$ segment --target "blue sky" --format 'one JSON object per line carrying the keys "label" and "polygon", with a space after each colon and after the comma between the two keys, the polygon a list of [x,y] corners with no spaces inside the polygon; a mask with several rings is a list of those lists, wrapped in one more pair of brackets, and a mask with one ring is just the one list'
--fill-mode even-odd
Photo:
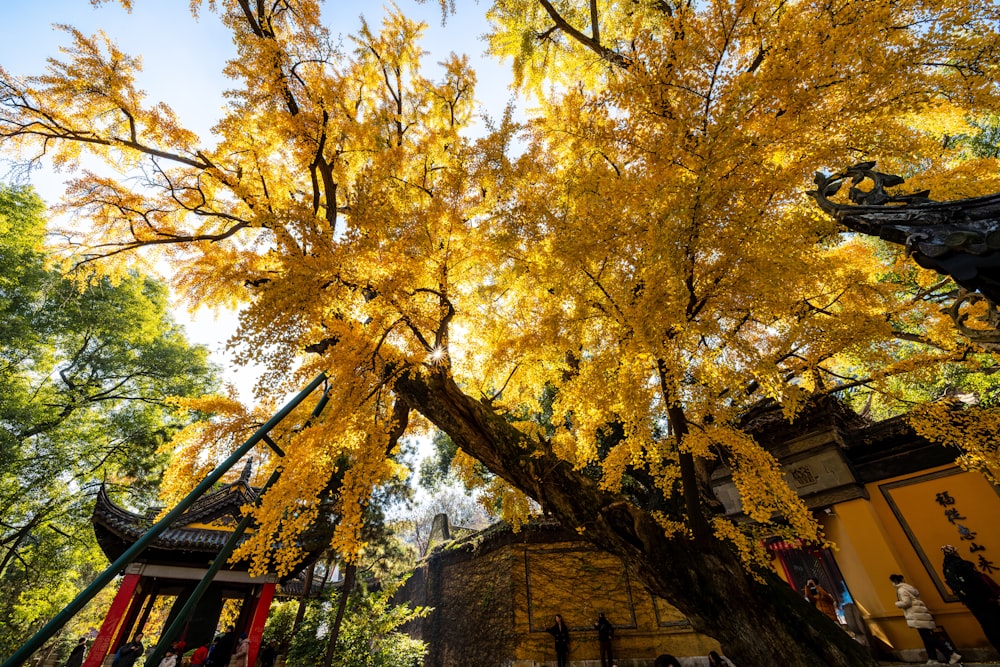
{"label": "blue sky", "polygon": [[[199,20],[190,15],[188,0],[135,0],[133,13],[126,12],[114,1],[95,8],[86,0],[43,0],[31,3],[20,0],[0,0],[4,10],[4,37],[0,42],[0,64],[14,76],[42,74],[48,57],[59,56],[58,47],[70,43],[67,35],[52,24],[69,24],[89,35],[101,29],[126,53],[143,56],[143,71],[137,84],[147,92],[147,103],[164,101],[172,107],[184,125],[205,137],[221,114],[222,92],[232,84],[221,75],[222,66],[234,52],[229,34],[215,15],[203,7]],[[459,0],[457,13],[442,27],[440,7],[435,0],[423,4],[410,0],[397,0],[396,5],[405,13],[428,23],[424,46],[430,52],[424,66],[425,75],[436,78],[435,65],[452,51],[467,54],[476,65],[479,83],[477,93],[493,117],[499,117],[508,98],[509,67],[484,59],[485,43],[478,38],[486,31],[485,11],[489,5]],[[223,345],[235,326],[233,314],[197,312],[192,319],[179,311],[176,318],[187,326],[190,338],[211,348],[215,359],[230,371],[232,380],[242,387],[252,382],[253,372],[234,373]],[[327,3],[323,14],[332,33],[347,36],[358,28],[361,13],[374,28],[380,23],[383,10],[379,3],[353,1]],[[47,202],[58,200],[64,175],[45,168],[32,174],[32,183]],[[240,392],[249,400],[249,390]]]}
{"label": "blue sky", "polygon": [[[4,38],[0,42],[0,63],[13,74],[36,74],[42,71],[47,57],[57,55],[59,46],[68,42],[64,33],[55,28],[53,24],[69,24],[90,35],[102,28],[126,53],[143,56],[144,70],[141,81],[151,98],[167,100],[182,119],[205,118],[206,112],[217,112],[221,92],[228,84],[221,74],[223,63],[234,51],[229,35],[216,16],[203,7],[199,20],[190,15],[187,0],[134,0],[135,8],[130,14],[112,0],[95,9],[87,0],[48,0],[32,3],[10,0],[0,0],[0,6],[8,5],[4,13]],[[507,97],[505,87],[510,78],[507,67],[482,59],[486,44],[479,37],[488,29],[485,17],[487,5],[469,1],[459,2],[456,13],[442,27],[440,8],[436,1],[399,0],[396,4],[406,15],[426,21],[425,47],[430,53],[427,61],[428,73],[433,73],[433,65],[452,51],[469,55],[480,71],[480,94],[492,107],[497,100],[501,106]],[[378,26],[385,6],[378,3],[352,0],[345,2],[328,1],[323,12],[333,35],[348,35],[357,29],[362,14],[373,27]]]}

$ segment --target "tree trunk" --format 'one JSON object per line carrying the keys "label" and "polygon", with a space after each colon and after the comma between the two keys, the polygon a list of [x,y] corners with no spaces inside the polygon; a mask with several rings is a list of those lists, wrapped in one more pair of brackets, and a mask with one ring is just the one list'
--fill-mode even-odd
{"label": "tree trunk", "polygon": [[839,667],[876,665],[866,650],[776,576],[767,574],[768,585],[759,583],[747,572],[733,550],[710,534],[694,539],[685,536],[668,537],[650,513],[627,502],[624,497],[601,490],[595,480],[581,473],[554,455],[545,443],[525,436],[491,408],[464,393],[444,372],[430,375],[406,375],[397,380],[394,388],[399,397],[449,435],[456,444],[492,471],[539,502],[546,511],[600,549],[616,555],[656,594],[677,607],[690,621],[694,629],[719,641],[725,653],[740,665],[782,665],[788,667]]}
{"label": "tree trunk", "polygon": [[332,571],[334,559],[332,555],[327,557],[325,567],[321,582],[318,588],[321,593],[326,590],[327,583],[331,572]]}
{"label": "tree trunk", "polygon": [[293,622],[291,635],[294,636],[297,632],[304,618],[305,613],[308,601],[311,596],[315,562],[307,567],[303,590]]}
{"label": "tree trunk", "polygon": [[344,580],[341,589],[341,593],[337,608],[335,619],[330,631],[327,648],[325,653],[323,667],[331,667],[334,654],[340,630],[345,613],[348,598],[353,590],[356,581],[357,565],[353,563],[349,563],[345,565],[344,576]]}

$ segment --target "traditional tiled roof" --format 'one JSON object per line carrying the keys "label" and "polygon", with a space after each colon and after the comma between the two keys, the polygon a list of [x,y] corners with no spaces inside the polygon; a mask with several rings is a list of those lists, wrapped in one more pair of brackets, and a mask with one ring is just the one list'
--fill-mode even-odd
{"label": "traditional tiled roof", "polygon": [[[228,540],[242,515],[241,508],[256,501],[261,490],[250,485],[251,465],[249,461],[237,480],[199,498],[161,534],[148,545],[137,559],[138,562],[199,567],[208,567]],[[113,562],[153,526],[162,512],[162,508],[152,508],[141,514],[124,509],[111,500],[102,484],[98,492],[92,518],[96,538],[108,559]],[[325,521],[302,536],[305,556],[282,580],[288,581],[300,573],[302,569],[318,558],[328,544],[333,526],[333,522]],[[250,563],[243,561],[225,566],[231,570],[247,570]],[[249,539],[249,535],[244,535],[239,543]]]}
{"label": "traditional tiled roof", "polygon": [[[276,593],[276,597],[301,598],[305,590],[305,581],[306,577],[304,572],[300,572],[297,576],[282,581],[280,586]],[[311,584],[309,597],[316,598],[325,590],[330,590],[339,589],[343,583],[342,578],[334,582],[324,582],[322,578],[316,577]]]}
{"label": "traditional tiled roof", "polygon": [[[238,480],[198,499],[165,531],[151,542],[140,559],[146,562],[177,562],[190,564],[210,561],[226,543],[241,515],[241,507],[257,500],[257,490],[249,485],[249,464]],[[92,519],[98,542],[109,559],[114,560],[145,533],[155,522],[162,508],[153,508],[142,514],[131,512],[119,506],[110,498],[102,484],[97,496]]]}

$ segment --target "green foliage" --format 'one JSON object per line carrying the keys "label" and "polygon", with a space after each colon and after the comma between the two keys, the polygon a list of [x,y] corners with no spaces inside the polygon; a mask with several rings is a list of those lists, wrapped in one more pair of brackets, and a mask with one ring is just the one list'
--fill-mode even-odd
{"label": "green foliage", "polygon": [[304,667],[322,664],[323,655],[326,649],[327,641],[326,632],[332,623],[333,615],[330,610],[328,603],[310,603],[307,607],[304,617],[295,635],[291,638],[286,659],[286,667]]}
{"label": "green foliage", "polygon": [[954,138],[955,143],[964,150],[969,158],[1000,158],[1000,116],[994,115],[987,115],[982,117],[969,119],[969,124],[975,128],[976,132]]}
{"label": "green foliage", "polygon": [[269,612],[262,639],[262,646],[274,641],[277,645],[280,653],[286,653],[292,641],[292,634],[296,612],[299,605],[299,601],[288,601],[272,606]]}
{"label": "green foliage", "polygon": [[[359,590],[350,595],[332,663],[333,667],[411,667],[422,662],[426,649],[424,642],[412,639],[399,630],[405,624],[425,616],[431,611],[427,608],[393,604],[392,597],[398,586],[391,586],[378,591]],[[328,642],[328,632],[333,623],[336,604],[336,595],[333,602],[309,607],[299,630],[292,640],[286,663],[290,667],[310,667],[321,664]]]}
{"label": "green foliage", "polygon": [[[27,357],[27,352],[35,346],[48,314],[35,309],[31,296],[44,289],[49,275],[44,268],[40,248],[45,228],[36,222],[41,219],[43,204],[29,188],[6,188],[0,195],[0,290],[0,342],[0,374],[6,375],[14,371]],[[0,399],[6,399],[5,394],[0,394]]]}
{"label": "green foliage", "polygon": [[158,283],[134,274],[116,283],[103,278],[82,287],[46,263],[44,205],[30,189],[0,187],[0,591],[0,655],[8,654],[75,596],[106,564],[95,542],[89,520],[92,496],[103,481],[113,492],[127,490],[135,504],[151,502],[167,455],[160,447],[190,418],[169,405],[169,397],[201,394],[218,383],[205,349],[191,346],[169,315],[166,289]]}
{"label": "green foliage", "polygon": [[433,447],[432,453],[421,461],[419,471],[419,485],[426,490],[432,492],[436,491],[447,481],[452,461],[457,453],[457,447],[448,435],[442,431],[436,429],[433,434],[431,443]]}

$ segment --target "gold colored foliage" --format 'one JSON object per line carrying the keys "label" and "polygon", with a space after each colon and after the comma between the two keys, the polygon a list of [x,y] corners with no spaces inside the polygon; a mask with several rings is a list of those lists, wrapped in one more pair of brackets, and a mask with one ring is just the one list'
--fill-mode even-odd
{"label": "gold colored foliage", "polygon": [[243,509],[253,515],[260,528],[232,557],[252,557],[255,572],[276,571],[283,574],[300,561],[305,550],[317,550],[328,546],[349,562],[358,557],[365,546],[361,536],[365,509],[375,488],[403,474],[390,455],[396,446],[388,434],[397,426],[377,402],[367,401],[367,410],[355,411],[357,385],[331,378],[329,389],[330,402],[322,420],[298,421],[294,434],[280,441],[287,456],[273,462],[280,467],[281,477],[267,492],[259,506]]}
{"label": "gold colored foliage", "polygon": [[173,403],[178,409],[204,414],[206,418],[189,424],[162,447],[171,454],[171,464],[165,472],[161,485],[161,497],[171,506],[186,495],[214,469],[218,460],[228,457],[258,426],[261,415],[249,413],[243,404],[234,397],[217,395],[191,399],[174,399]]}
{"label": "gold colored foliage", "polygon": [[910,413],[907,419],[919,435],[931,441],[956,448],[962,452],[957,461],[964,469],[981,471],[994,484],[1000,484],[1000,448],[997,444],[996,435],[1000,426],[1000,410],[996,407],[964,406],[953,401],[939,401],[924,404]]}
{"label": "gold colored foliage", "polygon": [[[277,433],[288,456],[266,462],[283,473],[253,513],[261,528],[239,553],[263,567],[290,568],[318,517],[334,516],[333,547],[347,559],[360,552],[363,511],[373,488],[401,475],[393,456],[402,424],[396,406],[413,412],[409,434],[433,421],[501,478],[541,490],[542,480],[518,478],[526,460],[558,461],[598,493],[627,497],[634,476],[646,477],[672,508],[683,506],[682,469],[730,465],[747,514],[770,527],[816,541],[822,537],[771,457],[739,427],[748,410],[774,402],[792,419],[816,396],[865,389],[898,404],[914,394],[904,388],[966,361],[966,349],[940,309],[934,277],[878,244],[846,235],[805,196],[813,174],[877,157],[883,167],[950,193],[981,194],[998,185],[994,159],[972,160],[948,137],[974,118],[996,114],[1000,11],[994,2],[975,0],[617,2],[562,0],[496,0],[489,8],[492,53],[513,58],[520,92],[531,97],[532,111],[474,131],[476,77],[465,57],[451,57],[433,78],[422,71],[421,25],[392,9],[381,28],[363,23],[344,49],[332,42],[315,0],[257,5],[230,0],[194,1],[191,7],[220,12],[239,52],[224,70],[235,84],[209,147],[183,128],[165,105],[147,103],[133,85],[140,61],[119,51],[108,38],[67,31],[72,44],[42,77],[16,78],[1,70],[0,142],[29,161],[45,154],[69,170],[97,157],[114,175],[77,172],[62,206],[87,216],[90,229],[67,229],[67,254],[107,272],[126,270],[138,250],[174,269],[175,286],[190,304],[240,305],[239,359],[266,367],[259,391],[280,397],[322,370],[329,376],[330,404],[319,418],[297,413]],[[221,397],[193,406],[214,416],[181,434],[167,492],[179,495],[261,417]],[[492,480],[483,497],[517,522],[531,509],[527,498]],[[656,519],[670,535],[688,534],[696,507],[661,512]],[[716,522],[714,531],[753,561],[751,543],[732,524]],[[969,465],[991,465],[969,441]]]}

